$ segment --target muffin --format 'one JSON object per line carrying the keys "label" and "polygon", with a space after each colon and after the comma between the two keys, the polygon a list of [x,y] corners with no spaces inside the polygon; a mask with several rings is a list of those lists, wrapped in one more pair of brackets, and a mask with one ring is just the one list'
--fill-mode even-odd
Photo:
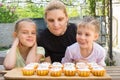
{"label": "muffin", "polygon": [[51,76],[56,77],[61,76],[62,72],[62,69],[59,67],[54,67],[50,69],[50,74]]}
{"label": "muffin", "polygon": [[95,67],[93,67],[92,71],[91,71],[94,76],[104,76],[106,71],[103,67],[99,66]]}
{"label": "muffin", "polygon": [[34,69],[33,67],[29,67],[27,66],[22,69],[22,74],[25,76],[29,76],[34,75],[35,70]]}
{"label": "muffin", "polygon": [[40,76],[44,76],[48,75],[49,71],[49,70],[48,66],[41,65],[40,64],[36,70],[37,75]]}
{"label": "muffin", "polygon": [[67,66],[65,67],[64,68],[64,75],[67,76],[75,76],[76,74],[76,69],[77,68],[73,67],[68,66],[70,67]]}
{"label": "muffin", "polygon": [[83,77],[88,77],[90,74],[90,70],[87,68],[81,68],[77,69],[78,76]]}

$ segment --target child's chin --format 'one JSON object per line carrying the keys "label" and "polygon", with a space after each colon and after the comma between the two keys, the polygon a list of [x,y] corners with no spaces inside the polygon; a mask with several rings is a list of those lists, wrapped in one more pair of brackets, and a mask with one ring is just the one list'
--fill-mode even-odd
{"label": "child's chin", "polygon": [[33,47],[33,44],[29,44],[28,47]]}

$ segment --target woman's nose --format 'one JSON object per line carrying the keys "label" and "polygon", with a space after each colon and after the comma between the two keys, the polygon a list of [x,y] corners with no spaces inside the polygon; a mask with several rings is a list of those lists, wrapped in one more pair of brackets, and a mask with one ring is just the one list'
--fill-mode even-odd
{"label": "woman's nose", "polygon": [[58,27],[59,26],[59,22],[57,21],[55,21],[54,24],[55,27]]}

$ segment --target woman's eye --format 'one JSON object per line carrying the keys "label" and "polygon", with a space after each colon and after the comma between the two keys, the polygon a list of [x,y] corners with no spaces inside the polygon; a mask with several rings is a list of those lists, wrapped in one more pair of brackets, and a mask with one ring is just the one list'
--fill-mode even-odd
{"label": "woman's eye", "polygon": [[59,18],[58,21],[61,21],[65,18]]}
{"label": "woman's eye", "polygon": [[52,19],[48,19],[48,22],[54,22],[54,20]]}
{"label": "woman's eye", "polygon": [[90,36],[90,34],[86,34],[86,36]]}

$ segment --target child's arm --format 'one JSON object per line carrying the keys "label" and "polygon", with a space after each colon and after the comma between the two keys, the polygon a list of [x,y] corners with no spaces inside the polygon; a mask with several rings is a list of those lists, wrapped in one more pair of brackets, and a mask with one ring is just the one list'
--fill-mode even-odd
{"label": "child's arm", "polygon": [[72,58],[72,54],[69,49],[69,46],[66,50],[65,55],[62,59],[61,63],[63,64],[67,62],[73,62]]}
{"label": "child's arm", "polygon": [[[40,59],[43,57],[45,52],[44,51],[42,53],[39,53],[40,51],[36,49],[39,49],[37,48],[37,44],[35,43],[35,45],[31,49],[27,57],[27,59],[26,59],[26,64],[29,64],[30,62],[40,62]],[[44,49],[43,50],[44,50]],[[42,50],[41,50],[42,51]]]}
{"label": "child's arm", "polygon": [[13,43],[11,48],[8,52],[4,60],[3,66],[4,64],[5,69],[11,69],[15,67],[16,63],[16,50],[19,42],[18,38],[16,38]]}
{"label": "child's arm", "polygon": [[106,56],[106,51],[104,49],[102,52],[102,49],[97,60],[97,63],[102,66],[106,66],[105,60]]}

